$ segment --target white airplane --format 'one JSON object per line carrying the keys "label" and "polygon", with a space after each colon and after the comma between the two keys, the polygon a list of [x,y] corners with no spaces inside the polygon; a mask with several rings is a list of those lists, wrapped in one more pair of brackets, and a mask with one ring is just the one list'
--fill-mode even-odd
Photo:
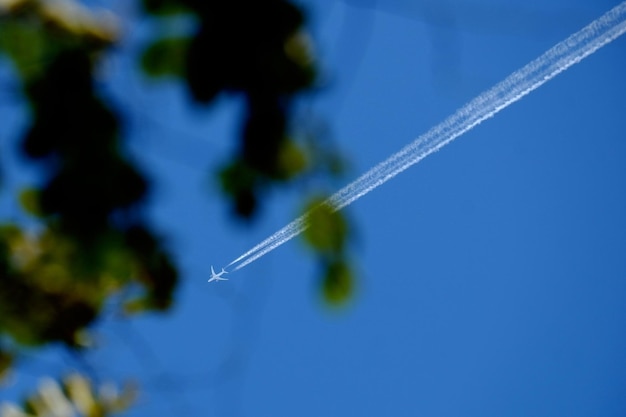
{"label": "white airplane", "polygon": [[223,278],[222,275],[227,273],[228,272],[223,269],[225,268],[222,268],[222,271],[218,273],[215,273],[215,272],[212,265],[211,268],[211,276],[208,282],[217,281],[221,281],[228,280],[227,278]]}

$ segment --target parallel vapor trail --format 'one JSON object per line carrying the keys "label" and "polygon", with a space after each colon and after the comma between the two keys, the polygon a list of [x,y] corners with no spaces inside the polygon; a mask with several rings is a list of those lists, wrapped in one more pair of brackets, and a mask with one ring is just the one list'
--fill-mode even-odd
{"label": "parallel vapor trail", "polygon": [[[626,0],[590,24],[553,47],[527,65],[516,71],[490,89],[482,93],[446,119],[391,156],[368,171],[360,177],[334,194],[324,203],[338,211],[441,148],[484,121],[536,89],[554,77],[619,37],[626,32]],[[307,213],[290,223],[230,263],[226,268],[234,266],[234,270],[238,270],[263,256],[302,232],[307,226]]]}

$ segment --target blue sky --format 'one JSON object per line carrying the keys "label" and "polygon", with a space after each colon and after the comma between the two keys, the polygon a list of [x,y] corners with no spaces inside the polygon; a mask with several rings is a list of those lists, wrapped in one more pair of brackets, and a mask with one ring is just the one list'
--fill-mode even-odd
{"label": "blue sky", "polygon": [[[129,325],[111,318],[99,328],[103,348],[87,358],[106,378],[140,375],[145,387],[140,401],[129,415],[246,416],[394,415],[399,416],[622,416],[626,414],[626,178],[626,81],[626,40],[620,38],[517,103],[347,208],[356,231],[352,252],[358,270],[357,294],[346,309],[328,309],[317,295],[316,266],[302,244],[294,240],[232,275],[229,282],[206,285],[208,266],[226,264],[293,219],[301,203],[297,189],[274,193],[252,230],[234,223],[207,171],[229,157],[239,106],[225,100],[205,112],[190,107],[183,89],[173,85],[157,87],[137,77],[124,55],[113,60],[111,95],[136,112],[130,123],[131,149],[147,172],[158,180],[150,216],[165,234],[185,273],[173,314],[140,318]],[[404,146],[484,90],[616,5],[617,1],[549,0],[538,2],[434,1],[380,0],[377,8],[355,8],[349,2],[308,0],[313,32],[330,88],[306,104],[330,126],[333,140],[351,160],[345,183]],[[20,372],[15,377],[21,387],[34,380]]]}

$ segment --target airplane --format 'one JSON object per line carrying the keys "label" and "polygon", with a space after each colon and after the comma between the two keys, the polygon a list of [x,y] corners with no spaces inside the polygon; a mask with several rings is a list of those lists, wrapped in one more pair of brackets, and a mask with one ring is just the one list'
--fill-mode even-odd
{"label": "airplane", "polygon": [[222,278],[222,275],[227,273],[228,272],[223,269],[225,268],[222,268],[222,271],[218,273],[215,273],[215,272],[212,265],[211,268],[211,276],[208,282],[216,281],[220,281],[229,280],[226,278]]}

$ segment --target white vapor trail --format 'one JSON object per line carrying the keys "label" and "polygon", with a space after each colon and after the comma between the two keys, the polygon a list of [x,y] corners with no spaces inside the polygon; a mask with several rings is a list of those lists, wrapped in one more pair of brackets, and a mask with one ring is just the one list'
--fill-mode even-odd
{"label": "white vapor trail", "polygon": [[[462,107],[449,117],[385,160],[331,196],[325,203],[333,210],[340,210],[429,155],[437,151],[455,139],[531,92],[571,66],[579,62],[626,32],[626,0],[590,24],[554,46],[536,59],[513,73],[490,89],[484,92]],[[227,265],[226,268],[236,265],[233,270],[238,270],[258,259],[299,234],[306,229],[308,212],[290,223]]]}

